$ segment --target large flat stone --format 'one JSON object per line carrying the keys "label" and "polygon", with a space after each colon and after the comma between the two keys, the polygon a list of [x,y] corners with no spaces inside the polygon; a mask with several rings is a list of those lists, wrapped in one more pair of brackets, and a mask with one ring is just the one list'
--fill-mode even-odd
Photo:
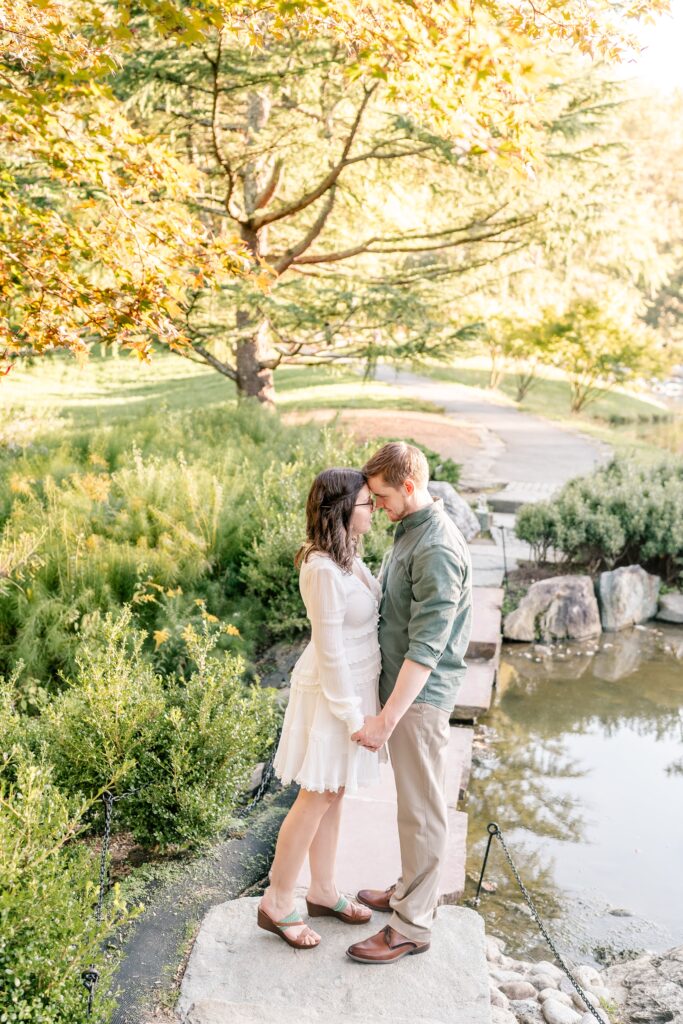
{"label": "large flat stone", "polygon": [[491,705],[497,670],[496,660],[489,660],[480,662],[471,661],[467,668],[465,678],[458,694],[456,704],[451,715],[451,721],[471,721],[488,711]]}
{"label": "large flat stone", "polygon": [[318,1024],[386,1024],[390,1021],[400,1024],[491,1024],[483,919],[468,908],[440,907],[429,952],[380,968],[355,963],[344,955],[348,944],[370,934],[384,922],[377,915],[367,928],[351,928],[332,918],[315,920],[323,941],[316,950],[297,951],[256,926],[257,897],[239,899],[214,907],[205,917],[185,972],[177,1010],[185,1024]]}
{"label": "large flat stone", "polygon": [[475,586],[472,591],[473,597],[473,609],[472,632],[466,655],[466,659],[488,660],[497,657],[500,651],[502,630],[501,625],[501,612],[504,593],[503,589],[499,587],[483,587]]}

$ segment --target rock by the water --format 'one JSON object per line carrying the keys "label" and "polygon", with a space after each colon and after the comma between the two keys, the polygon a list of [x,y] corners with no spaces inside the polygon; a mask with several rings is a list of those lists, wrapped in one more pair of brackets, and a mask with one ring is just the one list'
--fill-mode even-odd
{"label": "rock by the water", "polygon": [[534,974],[542,975],[547,975],[554,978],[559,982],[565,976],[563,971],[558,966],[551,962],[547,961],[540,961],[534,964]]}
{"label": "rock by the water", "polygon": [[683,1024],[683,945],[662,954],[646,956],[621,964],[616,964],[604,972],[603,981],[620,1007],[622,1024],[659,1024],[664,1021],[673,1024]]}
{"label": "rock by the water", "polygon": [[492,1024],[518,1024],[517,1018],[515,1016],[510,1010],[496,1006],[491,1006],[491,1018]]}
{"label": "rock by the water", "polygon": [[519,1024],[545,1024],[539,1003],[535,1000],[526,1000],[511,1003],[511,1007],[518,1023]]}
{"label": "rock by the water", "polygon": [[491,1005],[506,1009],[509,1009],[509,1001],[506,995],[491,983],[490,994],[490,999]]}
{"label": "rock by the water", "polygon": [[573,1001],[571,997],[565,993],[560,991],[556,988],[548,988],[540,991],[538,997],[540,1002],[544,1002],[548,999],[552,998],[570,1007],[573,1007]]}
{"label": "rock by the water", "polygon": [[[580,1024],[595,1024],[595,1018],[590,1011],[584,1014],[580,1019]],[[599,1016],[606,1024],[610,1024],[610,1020],[606,1012],[599,1007],[595,1007]]]}
{"label": "rock by the water", "polygon": [[429,481],[428,490],[432,496],[443,500],[445,510],[458,527],[467,541],[471,540],[479,534],[480,530],[479,521],[470,506],[457,492],[450,483],[440,481]]}
{"label": "rock by the water", "polygon": [[579,640],[599,635],[601,631],[600,615],[592,581],[589,576],[569,576],[555,577],[532,584],[519,606],[504,618],[504,635],[506,639],[531,642],[539,638],[548,639],[566,638]]}
{"label": "rock by the water", "polygon": [[486,955],[488,963],[499,964],[502,956],[502,951],[497,941],[492,936],[486,936]]}
{"label": "rock by the water", "polygon": [[581,1017],[577,1012],[558,1000],[554,999],[547,999],[542,1005],[542,1012],[547,1024],[579,1024]]}
{"label": "rock by the water", "polygon": [[598,589],[602,626],[607,631],[616,631],[645,621],[654,617],[657,611],[658,598],[661,581],[659,577],[648,573],[639,565],[632,565],[601,573],[598,582]]}
{"label": "rock by the water", "polygon": [[663,621],[675,623],[683,623],[683,594],[679,593],[670,593],[661,596],[659,600],[659,605],[656,618]]}
{"label": "rock by the water", "polygon": [[500,990],[511,1000],[524,1000],[530,998],[535,998],[537,994],[536,989],[529,982],[522,980],[517,981],[512,981],[502,982],[499,986]]}
{"label": "rock by the water", "polygon": [[540,974],[535,974],[529,978],[530,983],[540,992],[545,989],[557,989],[558,984],[558,980],[548,975]]}

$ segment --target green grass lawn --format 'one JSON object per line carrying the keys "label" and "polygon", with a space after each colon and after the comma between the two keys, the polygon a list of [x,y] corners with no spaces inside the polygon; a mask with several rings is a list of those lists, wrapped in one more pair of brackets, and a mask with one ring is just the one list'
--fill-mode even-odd
{"label": "green grass lawn", "polygon": [[[0,406],[3,420],[21,417],[39,418],[46,427],[70,425],[79,430],[127,422],[161,409],[170,411],[207,408],[237,401],[234,383],[211,369],[191,362],[167,351],[154,353],[151,363],[143,364],[128,354],[96,353],[81,367],[70,355],[58,354],[37,361],[31,366],[15,365],[9,375],[0,381]],[[284,409],[341,408],[392,408],[411,411],[440,412],[432,403],[412,400],[384,384],[363,381],[361,372],[349,367],[323,367],[284,367],[276,372],[275,382],[278,405]]]}
{"label": "green grass lawn", "polygon": [[[580,413],[570,412],[570,387],[568,381],[547,377],[539,377],[523,401],[517,407],[521,410],[561,422],[569,427],[586,433],[610,444],[619,452],[648,460],[660,457],[662,449],[677,452],[683,452],[683,415],[670,415],[670,422],[656,422],[655,418],[666,417],[668,410],[655,399],[617,391],[605,393]],[[418,371],[435,379],[460,383],[471,387],[486,388],[489,376],[487,368],[461,364],[446,365],[438,364],[424,366]],[[504,378],[498,390],[508,398],[515,400],[517,388],[514,375],[510,374]]]}

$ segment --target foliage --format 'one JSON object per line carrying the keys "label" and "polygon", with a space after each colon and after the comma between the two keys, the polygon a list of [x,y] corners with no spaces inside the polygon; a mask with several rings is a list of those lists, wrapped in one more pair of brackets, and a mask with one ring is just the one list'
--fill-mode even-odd
{"label": "foliage", "polygon": [[101,5],[87,0],[51,0],[38,4],[23,0],[2,4],[0,74],[0,241],[0,294],[3,304],[0,343],[9,353],[63,347],[84,355],[92,338],[116,339],[146,359],[151,338],[158,337],[172,347],[182,344],[178,302],[199,279],[216,284],[244,269],[238,241],[215,235],[188,212],[186,200],[192,191],[192,176],[166,147],[139,134],[112,93],[108,82],[117,62],[117,5],[110,5],[109,17],[102,17]]}
{"label": "foliage", "polygon": [[[263,476],[254,493],[254,515],[257,520],[267,522],[269,526],[253,542],[244,559],[242,573],[248,593],[257,599],[265,627],[276,637],[298,632],[308,627],[304,606],[299,592],[298,573],[294,566],[294,557],[305,536],[305,507],[307,495],[314,476],[323,469],[335,464],[360,467],[369,455],[372,446],[360,446],[348,437],[343,442],[330,431],[325,431],[321,437],[320,447],[312,452],[300,447],[290,463],[284,467],[273,464]],[[371,532],[364,539],[364,556],[370,566],[377,568],[390,541],[388,521],[381,515],[373,517]]]}
{"label": "foliage", "polygon": [[264,754],[273,732],[274,710],[266,691],[242,684],[243,663],[233,655],[216,656],[217,635],[206,620],[201,633],[188,626],[184,636],[194,669],[187,679],[163,679],[142,656],[144,635],[132,628],[130,609],[124,608],[119,617],[108,616],[85,640],[77,655],[78,671],[68,690],[55,699],[43,713],[41,734],[55,766],[55,777],[64,792],[83,793],[89,798],[116,779],[116,792],[134,792],[119,804],[120,817],[139,841],[149,845],[194,844],[215,834],[227,822],[254,764]]}
{"label": "foliage", "polygon": [[0,772],[0,973],[4,981],[0,988],[0,1019],[11,1024],[75,1024],[86,1019],[87,996],[78,976],[94,960],[101,971],[98,1012],[94,1020],[105,1020],[112,1003],[104,997],[112,969],[102,962],[101,942],[123,916],[117,888],[107,901],[100,924],[96,923],[92,909],[96,898],[97,862],[83,844],[73,842],[82,830],[85,805],[76,806],[54,785],[49,769],[16,752],[11,762],[12,778],[8,780],[8,764]]}
{"label": "foliage", "polygon": [[615,460],[591,475],[569,481],[555,499],[521,507],[517,517],[516,534],[535,547],[537,558],[544,559],[551,547],[571,561],[597,569],[637,563],[673,582],[683,569],[683,467],[674,459],[651,466],[640,466],[624,460]]}
{"label": "foliage", "polygon": [[[32,559],[0,597],[0,670],[9,673],[18,660],[24,661],[23,683],[33,678],[52,688],[59,687],[59,674],[74,675],[74,652],[93,618],[130,602],[136,625],[148,633],[146,648],[161,671],[184,671],[185,647],[180,638],[186,624],[201,625],[203,609],[236,629],[222,635],[221,648],[248,653],[265,638],[263,626],[272,620],[267,605],[271,598],[277,602],[282,580],[292,573],[291,558],[303,535],[303,508],[312,477],[326,464],[357,462],[360,456],[352,444],[331,431],[286,426],[260,409],[227,405],[203,412],[201,432],[197,431],[194,410],[175,414],[158,411],[123,425],[42,440],[22,453],[0,455],[0,559],[22,535],[34,537]],[[244,565],[254,563],[254,546],[263,553],[263,580],[244,586]],[[296,478],[296,496],[290,505],[279,498],[280,480],[292,471]],[[276,544],[282,528],[289,533],[289,546],[275,562],[265,549]],[[294,579],[291,591],[299,620],[303,614]],[[265,480],[272,481],[267,497],[262,494]]]}
{"label": "foliage", "polygon": [[603,392],[613,387],[656,372],[664,365],[663,355],[655,347],[653,337],[644,330],[638,330],[592,300],[575,300],[561,316],[547,309],[538,333],[539,337],[556,346],[556,363],[565,373],[571,385],[571,412],[578,412]]}

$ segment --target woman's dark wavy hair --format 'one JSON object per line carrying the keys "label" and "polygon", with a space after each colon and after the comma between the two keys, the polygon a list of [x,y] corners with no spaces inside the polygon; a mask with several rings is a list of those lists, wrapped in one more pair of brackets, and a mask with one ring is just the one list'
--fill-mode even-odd
{"label": "woman's dark wavy hair", "polygon": [[350,532],[351,519],[358,494],[366,482],[366,478],[359,470],[343,468],[330,468],[321,472],[315,479],[309,493],[306,506],[306,540],[297,553],[294,564],[299,567],[316,551],[327,553],[345,572],[351,572],[356,551],[356,542]]}

